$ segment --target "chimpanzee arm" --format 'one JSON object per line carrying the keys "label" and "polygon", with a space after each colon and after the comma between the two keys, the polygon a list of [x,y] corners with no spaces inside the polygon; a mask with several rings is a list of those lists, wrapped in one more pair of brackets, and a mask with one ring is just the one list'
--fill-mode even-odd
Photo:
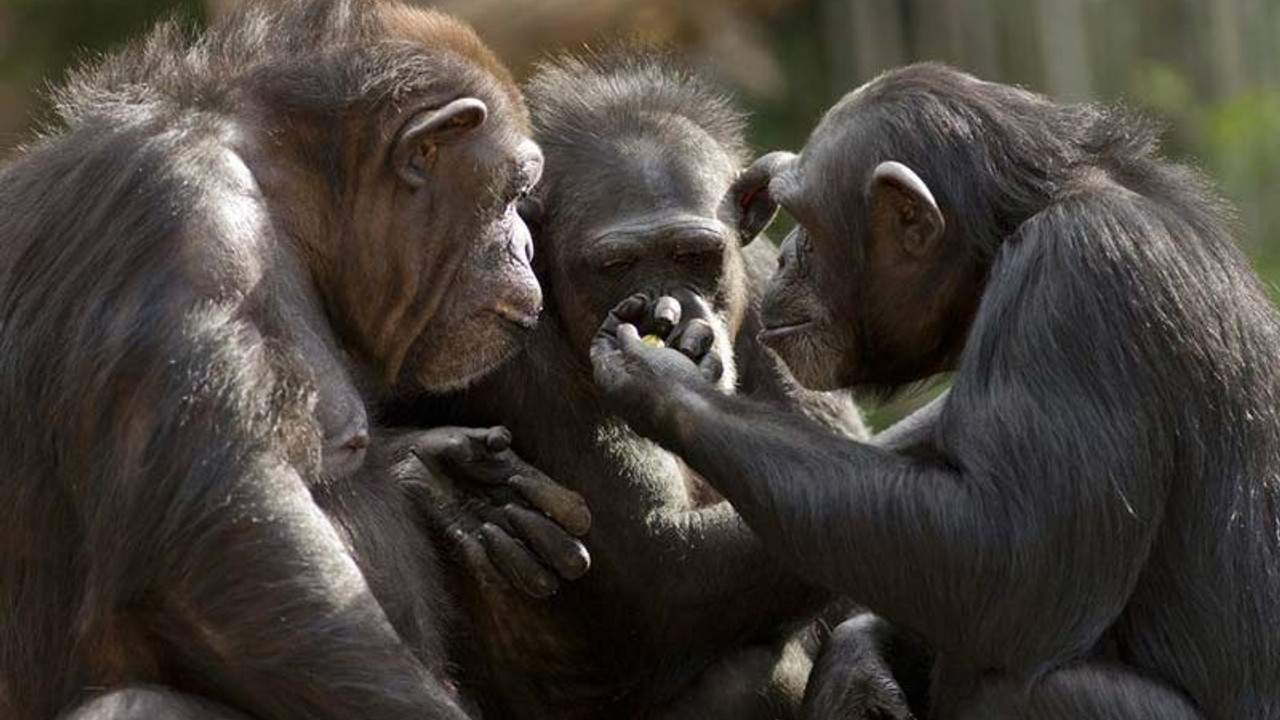
{"label": "chimpanzee arm", "polygon": [[583,578],[629,611],[637,624],[646,628],[646,641],[660,644],[677,637],[682,647],[725,642],[726,638],[741,638],[817,608],[827,594],[806,582],[772,556],[729,503],[698,505],[682,483],[690,471],[674,456],[655,452],[620,422],[608,421],[597,438],[572,437],[569,424],[547,429],[546,435],[524,424],[529,420],[513,417],[515,444],[536,442],[550,448],[584,448],[578,453],[544,453],[542,469],[553,478],[573,481],[572,488],[583,496],[592,513],[592,529],[586,540],[592,556],[592,570]]}
{"label": "chimpanzee arm", "polygon": [[[812,422],[720,393],[702,380],[690,361],[672,350],[645,347],[630,324],[599,335],[593,354],[597,380],[611,406],[639,431],[680,455],[725,494],[767,545],[805,575],[920,633],[945,652],[958,647],[978,662],[1033,663],[1084,652],[1121,611],[1138,577],[1161,522],[1169,474],[1153,398],[1161,392],[1160,373],[1128,339],[1153,323],[1128,301],[1121,268],[1090,266],[1068,248],[1088,237],[1081,227],[1052,218],[1024,223],[1024,238],[1005,247],[940,422],[940,458],[913,458],[838,437]],[[1101,362],[1111,374],[1104,380],[1092,369]]]}
{"label": "chimpanzee arm", "polygon": [[616,419],[600,413],[588,369],[577,370],[582,361],[568,355],[556,333],[538,331],[523,361],[508,365],[460,400],[423,399],[417,403],[406,420],[418,424],[501,424],[511,430],[514,451],[551,479],[579,494],[591,512],[591,530],[584,540],[591,553],[591,569],[581,581],[644,632],[644,640],[662,648],[669,638],[679,638],[682,648],[740,638],[815,610],[830,593],[807,582],[773,557],[728,503],[702,504],[687,491],[686,480],[694,474],[676,457],[659,451]]}
{"label": "chimpanzee arm", "polygon": [[[647,615],[659,632],[655,639],[678,637],[689,644],[714,643],[749,635],[810,614],[830,598],[828,593],[808,582],[770,552],[730,503],[722,502],[704,506],[691,506],[688,497],[664,498],[644,494],[644,487],[632,486],[622,492],[632,495],[629,516],[617,511],[627,506],[615,496],[608,522],[597,512],[599,539],[591,545],[603,565],[602,554],[609,553],[622,576],[617,581],[630,588],[629,596],[650,607]],[[603,537],[606,526],[615,537]]]}
{"label": "chimpanzee arm", "polygon": [[153,654],[165,658],[192,689],[262,718],[464,718],[463,714],[402,644],[331,524],[312,500],[304,474],[317,469],[302,390],[286,369],[288,360],[269,350],[252,325],[238,318],[234,310],[191,304],[182,312],[166,310],[177,302],[166,302],[132,320],[133,335],[98,358],[102,392],[82,397],[84,414],[73,430],[85,448],[67,460],[91,558],[90,592],[94,610],[102,619],[138,603],[154,608],[155,621],[143,634],[158,639]]}

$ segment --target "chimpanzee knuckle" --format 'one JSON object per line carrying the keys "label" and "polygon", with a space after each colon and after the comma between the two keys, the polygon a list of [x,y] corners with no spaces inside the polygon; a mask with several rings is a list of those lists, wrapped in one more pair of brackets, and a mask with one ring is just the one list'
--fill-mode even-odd
{"label": "chimpanzee knuckle", "polygon": [[494,452],[501,452],[510,448],[513,438],[511,433],[506,427],[500,426],[496,426],[488,429],[486,439],[486,446],[489,451]]}
{"label": "chimpanzee knuckle", "polygon": [[441,428],[423,434],[412,446],[412,453],[424,462],[429,462],[433,459],[441,459],[456,460],[460,459],[466,447],[466,439],[451,428]]}
{"label": "chimpanzee knuckle", "polygon": [[649,303],[648,297],[642,294],[637,294],[629,297],[618,304],[610,314],[615,317],[618,323],[636,323],[644,321]]}

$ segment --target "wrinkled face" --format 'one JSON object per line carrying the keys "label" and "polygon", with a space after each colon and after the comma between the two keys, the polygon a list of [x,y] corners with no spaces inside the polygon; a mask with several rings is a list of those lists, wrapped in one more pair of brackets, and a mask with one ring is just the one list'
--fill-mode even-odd
{"label": "wrinkled face", "polygon": [[781,245],[778,269],[770,282],[762,307],[763,332],[759,338],[786,362],[796,378],[808,388],[829,390],[857,385],[861,351],[857,319],[853,312],[860,300],[861,277],[857,241],[866,230],[849,221],[857,217],[839,196],[841,172],[835,161],[843,157],[831,151],[821,134],[817,133],[800,156],[774,155],[761,159],[771,165],[764,193],[797,223]]}
{"label": "wrinkled face", "polygon": [[[623,299],[640,292],[654,299],[667,294],[680,300],[685,318],[703,317],[717,329],[716,347],[729,368],[733,340],[745,312],[745,275],[738,236],[719,216],[720,204],[736,170],[732,160],[711,137],[689,122],[668,121],[613,139],[609,147],[585,153],[563,148],[549,150],[546,189],[540,194],[539,269],[553,295],[557,314],[575,349],[587,357],[590,340],[611,309]],[[733,383],[732,372],[727,370],[725,383]]]}
{"label": "wrinkled face", "polygon": [[356,343],[391,385],[439,392],[458,388],[486,374],[516,353],[539,316],[543,296],[531,268],[532,243],[527,227],[516,211],[516,202],[538,182],[542,166],[541,150],[523,133],[511,100],[497,95],[485,98],[425,99],[397,118],[385,152],[370,158],[361,172],[378,175],[377,189],[354,193],[355,218],[345,254],[331,270],[344,294],[337,303],[363,342]]}
{"label": "wrinkled face", "polygon": [[948,234],[946,221],[932,190],[908,163],[878,156],[873,130],[846,107],[838,106],[818,127],[799,157],[782,152],[765,156],[749,169],[732,193],[741,206],[776,204],[795,218],[796,226],[782,245],[779,265],[763,301],[761,340],[783,358],[799,381],[809,388],[826,390],[850,387],[886,391],[951,368],[958,355],[983,287],[984,266],[968,253],[955,232]]}

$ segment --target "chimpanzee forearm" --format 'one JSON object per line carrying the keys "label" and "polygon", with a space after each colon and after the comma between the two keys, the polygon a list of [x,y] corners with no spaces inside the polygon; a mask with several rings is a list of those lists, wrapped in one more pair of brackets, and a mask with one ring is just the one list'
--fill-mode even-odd
{"label": "chimpanzee forearm", "polygon": [[[952,476],[881,449],[843,439],[803,416],[774,411],[761,404],[715,392],[686,387],[664,404],[665,414],[644,425],[656,441],[682,457],[727,497],[750,527],[785,564],[811,581],[876,608],[886,604],[920,607],[914,613],[921,621],[936,614],[921,595],[919,578],[927,564],[958,567],[963,553],[960,537],[911,545],[903,542],[895,529],[918,523],[923,531],[942,535],[950,529],[945,518],[976,511]],[[877,501],[872,485],[891,483],[919,491],[893,505]],[[846,553],[828,553],[831,547],[853,548],[860,560],[854,564],[837,561]],[[919,556],[935,545],[952,549],[956,554],[948,558]],[[858,552],[856,548],[877,548],[876,552]],[[848,519],[867,516],[867,523]]]}
{"label": "chimpanzee forearm", "polygon": [[397,636],[350,555],[296,473],[281,464],[245,476],[229,492],[240,497],[222,518],[215,513],[190,521],[206,530],[189,536],[176,583],[163,597],[162,639],[225,697],[265,718],[396,718],[409,716],[464,718]]}
{"label": "chimpanzee forearm", "polygon": [[[109,613],[144,596],[156,611],[143,632],[158,642],[152,653],[173,661],[180,676],[199,684],[190,689],[242,709],[260,720],[305,717],[339,720],[350,718],[464,717],[399,639],[355,563],[293,463],[279,456],[285,445],[272,436],[275,420],[296,411],[252,328],[194,313],[171,323],[181,342],[137,346],[109,368],[155,366],[167,371],[119,379],[124,400],[108,413],[88,413],[99,449],[76,461],[90,467],[97,492],[80,495],[87,539],[101,556],[102,575],[90,577],[94,592]],[[149,424],[148,398],[181,398],[181,422]],[[129,453],[131,439],[147,438],[139,453]]]}
{"label": "chimpanzee forearm", "polygon": [[[771,411],[766,407],[707,388],[685,386],[655,405],[658,415],[641,424],[657,441],[680,455],[728,498],[771,550],[808,579],[852,597],[885,616],[916,631],[944,651],[953,643],[969,643],[968,629],[1003,623],[1002,637],[1033,630],[1041,616],[1026,609],[1052,607],[1091,618],[1107,609],[1069,598],[1059,589],[1070,583],[1071,565],[1059,562],[1052,548],[1063,547],[1061,532],[1089,532],[1042,513],[1026,512],[1015,493],[1002,494],[978,478],[964,477],[941,462],[902,456],[879,448],[838,437],[805,418]],[[1142,538],[1116,538],[1114,542],[1142,542]],[[1037,595],[1034,602],[1019,602],[1029,592]],[[840,561],[854,554],[858,562]]]}
{"label": "chimpanzee forearm", "polygon": [[668,481],[661,488],[643,485],[606,487],[594,481],[578,488],[593,509],[594,522],[590,545],[595,565],[592,573],[610,573],[608,581],[644,609],[656,642],[665,637],[678,637],[687,646],[737,637],[799,617],[821,606],[828,594],[806,582],[777,562],[730,504],[724,502],[696,508],[685,494],[669,492],[682,484]]}

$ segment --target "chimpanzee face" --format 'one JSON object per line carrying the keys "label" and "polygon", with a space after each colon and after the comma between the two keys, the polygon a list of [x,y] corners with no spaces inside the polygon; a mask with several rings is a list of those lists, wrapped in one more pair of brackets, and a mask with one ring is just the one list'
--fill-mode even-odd
{"label": "chimpanzee face", "polygon": [[357,344],[391,384],[436,391],[458,388],[489,372],[517,352],[539,316],[543,297],[531,267],[532,243],[528,229],[516,210],[516,201],[531,190],[541,175],[542,155],[519,119],[523,111],[511,98],[496,92],[478,96],[432,98],[429,93],[401,113],[384,135],[388,138],[385,152],[370,153],[363,166],[360,191],[351,193],[355,228],[342,234],[344,249],[332,264],[342,295],[332,302],[360,340]]}
{"label": "chimpanzee face", "polygon": [[782,357],[798,380],[809,388],[827,390],[852,387],[885,391],[943,370],[954,360],[959,332],[945,328],[964,328],[982,286],[973,264],[963,260],[961,243],[945,236],[946,224],[935,195],[909,164],[884,156],[886,144],[873,123],[861,118],[856,91],[824,118],[800,154],[776,153],[760,158],[732,193],[743,208],[778,205],[793,217],[797,225],[783,243],[779,265],[764,299],[762,341]]}
{"label": "chimpanzee face", "polygon": [[561,147],[548,152],[547,181],[539,198],[543,205],[543,217],[537,237],[540,260],[538,266],[571,343],[586,357],[591,338],[612,307],[637,292],[656,298],[667,294],[680,300],[685,318],[702,317],[717,328],[717,346],[726,360],[745,310],[745,277],[738,236],[719,216],[721,202],[736,171],[733,161],[710,136],[685,119],[669,117],[613,138],[607,147],[588,154]]}
{"label": "chimpanzee face", "polygon": [[815,133],[815,137],[800,155],[767,155],[770,167],[765,194],[796,221],[795,227],[785,238],[780,249],[779,266],[766,291],[762,309],[763,330],[760,340],[780,355],[801,383],[810,388],[828,390],[854,385],[861,351],[855,310],[860,300],[859,239],[866,229],[849,221],[857,216],[846,212],[847,202],[839,202],[841,175],[829,153],[823,154],[824,140]]}

